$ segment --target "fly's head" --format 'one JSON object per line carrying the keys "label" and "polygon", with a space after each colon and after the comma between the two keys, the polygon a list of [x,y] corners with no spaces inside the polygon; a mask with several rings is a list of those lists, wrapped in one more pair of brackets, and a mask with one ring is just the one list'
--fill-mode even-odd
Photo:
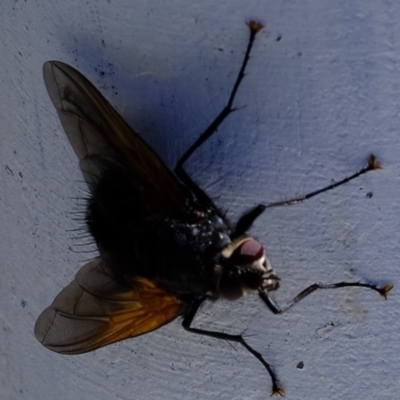
{"label": "fly's head", "polygon": [[225,298],[231,300],[235,300],[241,297],[245,294],[257,291],[261,291],[265,292],[275,290],[279,288],[279,279],[266,256],[264,247],[256,240],[250,237],[242,237],[230,243],[221,251],[221,262],[222,266],[218,289],[220,295]]}

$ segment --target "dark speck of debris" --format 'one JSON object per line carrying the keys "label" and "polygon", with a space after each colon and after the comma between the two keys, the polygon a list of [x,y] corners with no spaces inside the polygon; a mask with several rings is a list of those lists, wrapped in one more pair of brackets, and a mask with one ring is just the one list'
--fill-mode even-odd
{"label": "dark speck of debris", "polygon": [[20,172],[19,171],[19,175],[22,179],[23,178],[23,174]]}
{"label": "dark speck of debris", "polygon": [[105,73],[104,71],[100,71],[100,73],[99,73],[101,77],[104,77]]}
{"label": "dark speck of debris", "polygon": [[282,38],[282,34],[278,34],[277,38],[276,36],[276,41],[279,42]]}
{"label": "dark speck of debris", "polygon": [[304,367],[304,362],[302,361],[298,363],[296,367],[299,369],[303,369]]}
{"label": "dark speck of debris", "polygon": [[26,301],[24,300],[22,300],[21,303],[22,308],[25,308],[26,305]]}
{"label": "dark speck of debris", "polygon": [[372,192],[368,192],[366,195],[367,198],[369,199],[373,197],[373,193]]}
{"label": "dark speck of debris", "polygon": [[5,169],[8,175],[9,174],[11,176],[15,175],[14,174],[10,167],[7,165],[5,165]]}
{"label": "dark speck of debris", "polygon": [[299,51],[297,54],[298,57],[301,57],[302,55],[301,51],[300,53]]}

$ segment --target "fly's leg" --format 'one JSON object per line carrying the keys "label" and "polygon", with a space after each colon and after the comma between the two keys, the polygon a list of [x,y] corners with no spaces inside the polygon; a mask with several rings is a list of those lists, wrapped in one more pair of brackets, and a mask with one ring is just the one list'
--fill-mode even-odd
{"label": "fly's leg", "polygon": [[381,169],[381,164],[379,163],[374,155],[370,155],[368,161],[368,165],[349,177],[320,189],[299,197],[288,200],[266,204],[260,204],[255,207],[243,215],[236,224],[235,235],[237,237],[245,233],[252,225],[257,218],[268,208],[284,206],[288,206],[300,203],[320,194],[329,191],[350,181],[355,179],[369,171]]}
{"label": "fly's leg", "polygon": [[263,213],[266,208],[266,206],[262,204],[260,204],[253,208],[249,211],[242,215],[236,225],[235,231],[233,237],[239,237],[245,234],[251,227],[256,219]]}
{"label": "fly's leg", "polygon": [[388,284],[381,288],[375,285],[365,283],[355,282],[338,282],[340,283],[328,284],[320,283],[316,283],[310,286],[297,295],[295,298],[284,306],[280,307],[276,304],[272,298],[270,298],[268,292],[261,289],[260,288],[259,295],[274,314],[281,314],[285,312],[296,304],[315,291],[319,289],[333,289],[345,287],[363,287],[371,289],[377,292],[386,299],[393,286],[392,284]]}
{"label": "fly's leg", "polygon": [[200,146],[212,136],[216,131],[228,115],[235,110],[233,103],[239,87],[245,75],[245,70],[250,57],[251,50],[257,33],[264,27],[261,23],[254,21],[250,21],[248,24],[250,31],[250,35],[245,55],[240,69],[227,103],[224,108],[211,124],[200,136],[183,155],[179,160],[175,168],[175,173],[179,178],[205,205],[212,204],[211,199],[206,194],[189,176],[183,167],[184,164]]}
{"label": "fly's leg", "polygon": [[185,330],[197,334],[224,340],[241,344],[248,351],[256,358],[257,358],[268,372],[270,376],[272,383],[272,395],[276,394],[281,396],[285,395],[284,389],[279,386],[278,380],[274,372],[268,362],[263,358],[261,354],[252,348],[244,339],[242,335],[235,335],[229,334],[222,332],[211,331],[200,329],[194,328],[190,326],[201,304],[204,302],[205,298],[200,298],[194,302],[190,311],[184,318],[182,324]]}

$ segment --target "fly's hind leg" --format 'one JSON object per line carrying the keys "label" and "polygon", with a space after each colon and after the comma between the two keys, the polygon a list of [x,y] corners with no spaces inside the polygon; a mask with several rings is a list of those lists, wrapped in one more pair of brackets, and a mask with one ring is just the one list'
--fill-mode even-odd
{"label": "fly's hind leg", "polygon": [[245,71],[256,35],[264,27],[261,23],[254,21],[249,21],[248,25],[250,32],[247,48],[243,61],[234,85],[229,97],[227,104],[211,124],[199,137],[182,156],[177,163],[175,169],[175,173],[179,178],[205,205],[212,204],[211,199],[206,194],[189,176],[186,172],[183,166],[186,161],[192,156],[195,151],[215,133],[226,117],[235,110],[233,103],[239,87],[245,75]]}

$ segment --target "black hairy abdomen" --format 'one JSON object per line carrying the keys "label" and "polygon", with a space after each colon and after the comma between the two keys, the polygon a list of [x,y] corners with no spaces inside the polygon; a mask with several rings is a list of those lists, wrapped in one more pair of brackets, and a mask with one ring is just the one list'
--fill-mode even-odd
{"label": "black hairy abdomen", "polygon": [[132,176],[125,168],[116,166],[104,171],[94,188],[92,195],[87,204],[86,221],[89,231],[94,238],[99,248],[101,253],[117,251],[122,247],[131,246],[130,240],[139,233],[150,228],[146,223],[144,216],[145,204],[145,199],[144,194],[139,190],[140,186],[139,177]]}

